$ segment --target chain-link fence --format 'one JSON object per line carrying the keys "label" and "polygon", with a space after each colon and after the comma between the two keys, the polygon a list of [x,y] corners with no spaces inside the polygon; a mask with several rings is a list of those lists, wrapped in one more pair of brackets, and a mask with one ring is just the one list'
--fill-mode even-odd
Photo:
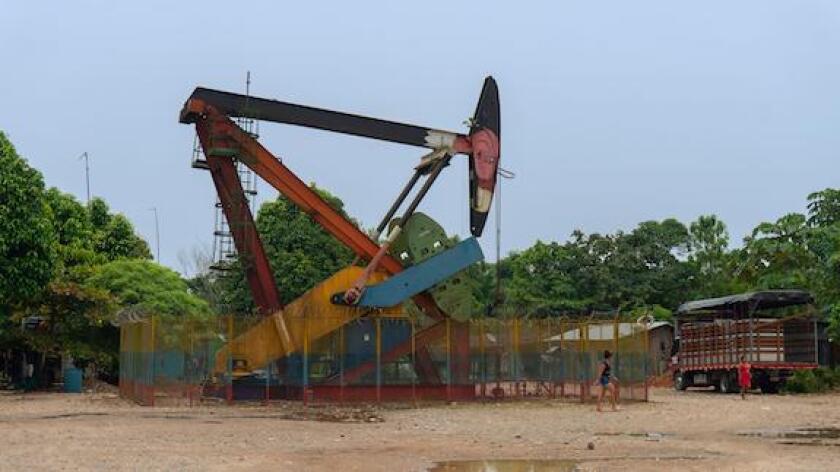
{"label": "chain-link fence", "polygon": [[495,319],[489,318],[460,322],[449,320],[420,322],[405,316],[387,317],[370,316],[355,319],[319,317],[285,319],[281,327],[275,318],[220,317],[208,322],[186,322],[159,317],[121,325],[120,394],[144,405],[180,403],[189,405],[211,398],[229,401],[294,399],[309,402],[363,401],[367,402],[444,400],[453,401],[522,398],[575,398],[588,402],[599,390],[593,386],[605,349],[613,352],[612,369],[621,399],[647,400],[651,358],[647,326],[619,319]]}

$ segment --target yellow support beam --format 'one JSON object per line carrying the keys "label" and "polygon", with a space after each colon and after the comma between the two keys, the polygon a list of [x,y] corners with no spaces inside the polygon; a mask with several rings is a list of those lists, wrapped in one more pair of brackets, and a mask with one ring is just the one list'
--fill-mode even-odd
{"label": "yellow support beam", "polygon": [[[305,341],[312,342],[338,329],[345,324],[361,316],[371,313],[369,309],[342,306],[332,304],[330,299],[333,294],[347,290],[365,269],[355,266],[350,266],[340,271],[311,289],[279,311],[263,319],[248,330],[232,339],[229,337],[225,346],[216,353],[215,362],[215,372],[220,373],[225,371],[229,354],[239,365],[243,360],[246,370],[259,369],[275,359],[284,357],[302,348]],[[397,306],[382,310],[376,310],[377,314],[394,316],[401,313],[403,307]],[[386,279],[387,275],[381,272],[375,272],[369,279],[369,283],[378,283]],[[291,343],[284,342],[278,329],[277,325],[286,325]]]}

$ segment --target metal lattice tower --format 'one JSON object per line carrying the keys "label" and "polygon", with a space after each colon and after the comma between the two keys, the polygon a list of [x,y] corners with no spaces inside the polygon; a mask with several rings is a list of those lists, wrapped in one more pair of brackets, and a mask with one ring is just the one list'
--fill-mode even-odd
{"label": "metal lattice tower", "polygon": [[[217,196],[214,206],[214,235],[212,251],[213,261],[210,268],[216,270],[225,270],[230,262],[236,259],[237,253],[228,222],[222,208],[222,204]],[[246,166],[236,159],[236,168],[252,214],[256,212],[257,181],[256,175]],[[193,148],[191,167],[199,169],[209,170],[205,156],[197,136],[195,137]],[[255,139],[259,139],[259,122],[249,118],[238,118],[234,121],[247,133]],[[250,91],[250,71],[246,77],[246,96]]]}

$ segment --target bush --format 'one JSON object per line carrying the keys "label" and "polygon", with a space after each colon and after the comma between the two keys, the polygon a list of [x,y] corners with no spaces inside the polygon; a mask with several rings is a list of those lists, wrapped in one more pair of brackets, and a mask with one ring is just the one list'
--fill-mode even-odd
{"label": "bush", "polygon": [[784,385],[784,391],[791,393],[818,393],[840,388],[840,369],[834,369],[821,367],[811,370],[803,370],[795,371],[793,376],[787,379]]}
{"label": "bush", "polygon": [[820,384],[824,386],[824,390],[832,390],[840,387],[840,369],[822,368],[818,368],[813,371],[815,377]]}
{"label": "bush", "polygon": [[811,370],[800,370],[794,372],[794,375],[787,379],[784,385],[784,391],[791,393],[813,393],[818,392],[819,384],[815,375]]}

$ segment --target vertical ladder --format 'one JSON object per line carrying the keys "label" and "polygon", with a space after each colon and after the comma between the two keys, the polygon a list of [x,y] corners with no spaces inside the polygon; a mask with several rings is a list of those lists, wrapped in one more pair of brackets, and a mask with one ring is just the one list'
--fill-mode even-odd
{"label": "vertical ladder", "polygon": [[[222,209],[222,205],[217,195],[214,207],[214,221],[212,254],[213,259],[210,268],[214,270],[229,270],[229,264],[235,260],[237,256],[232,234],[227,220]],[[256,210],[257,182],[256,176],[249,168],[237,160],[236,167],[242,186],[253,215]],[[195,169],[209,170],[205,155],[196,135],[194,140],[191,165]],[[259,139],[259,122],[250,118],[236,118],[235,123],[254,139]],[[250,71],[246,77],[246,95],[249,95],[250,83]]]}

